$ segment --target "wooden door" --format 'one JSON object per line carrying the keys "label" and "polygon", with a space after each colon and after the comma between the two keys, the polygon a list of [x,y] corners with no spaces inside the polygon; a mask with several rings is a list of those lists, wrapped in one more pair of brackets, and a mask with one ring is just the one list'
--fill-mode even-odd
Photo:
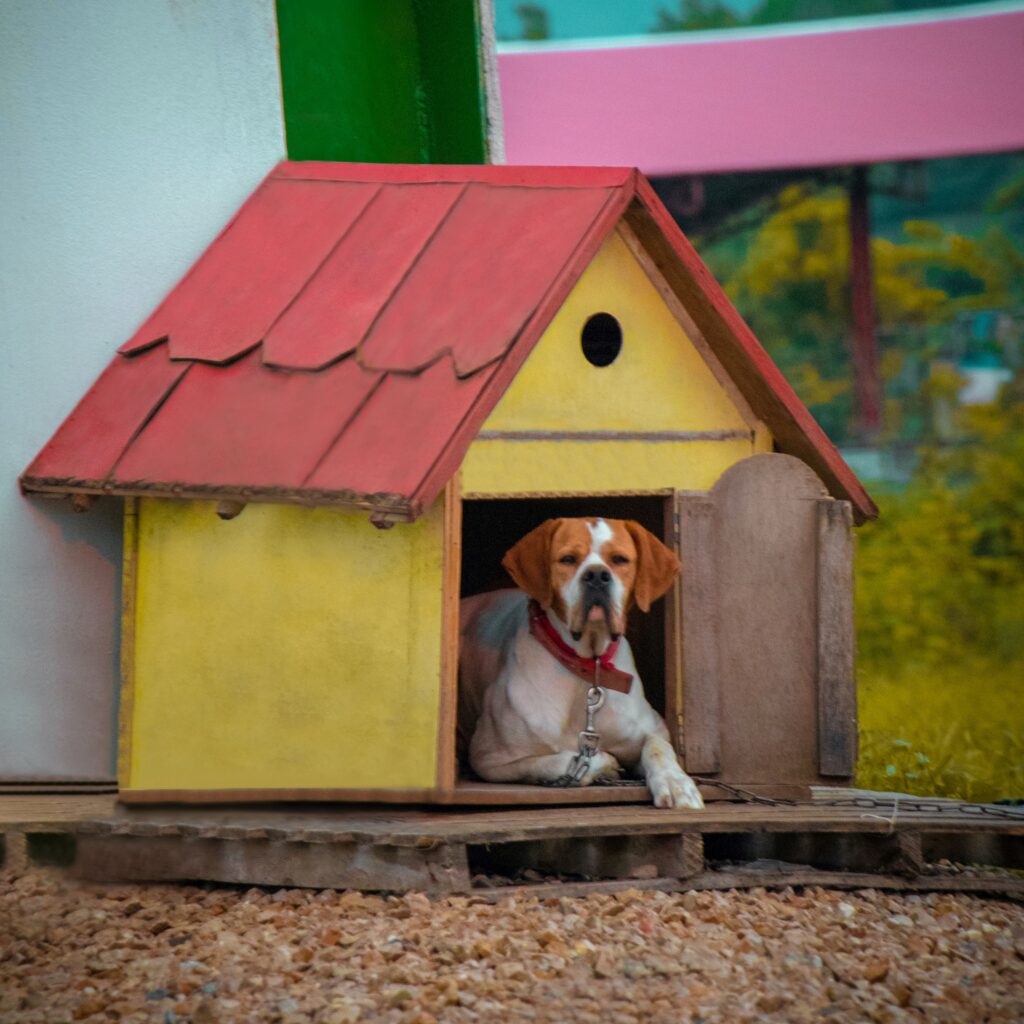
{"label": "wooden door", "polygon": [[760,792],[799,796],[811,783],[837,783],[853,776],[856,754],[856,710],[852,592],[852,518],[849,503],[830,498],[817,475],[799,459],[779,454],[760,454],[741,461],[725,472],[710,492],[685,492],[679,496],[679,533],[682,563],[683,739],[686,770]]}

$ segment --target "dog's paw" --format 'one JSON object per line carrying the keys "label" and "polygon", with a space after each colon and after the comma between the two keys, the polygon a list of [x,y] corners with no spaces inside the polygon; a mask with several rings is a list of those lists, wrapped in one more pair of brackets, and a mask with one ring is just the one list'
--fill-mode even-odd
{"label": "dog's paw", "polygon": [[590,768],[581,780],[580,785],[589,785],[602,780],[617,780],[623,769],[617,759],[611,754],[600,750],[594,757],[591,762]]}
{"label": "dog's paw", "polygon": [[659,808],[688,809],[700,809],[705,806],[697,786],[689,776],[679,769],[672,771],[662,771],[652,774],[647,781],[648,786],[652,793],[654,805]]}

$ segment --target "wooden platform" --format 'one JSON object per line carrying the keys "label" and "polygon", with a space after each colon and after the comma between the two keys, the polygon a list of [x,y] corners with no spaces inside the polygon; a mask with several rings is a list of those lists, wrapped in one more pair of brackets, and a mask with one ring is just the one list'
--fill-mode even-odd
{"label": "wooden platform", "polygon": [[820,790],[813,801],[799,804],[716,803],[701,811],[666,811],[643,805],[545,807],[526,809],[420,809],[372,806],[289,805],[125,807],[110,795],[0,796],[0,820],[8,862],[60,863],[84,878],[99,880],[203,880],[226,883],[389,890],[476,891],[495,898],[511,892],[569,894],[637,886],[670,889],[803,885],[984,892],[1024,899],[1024,809],[855,791]]}

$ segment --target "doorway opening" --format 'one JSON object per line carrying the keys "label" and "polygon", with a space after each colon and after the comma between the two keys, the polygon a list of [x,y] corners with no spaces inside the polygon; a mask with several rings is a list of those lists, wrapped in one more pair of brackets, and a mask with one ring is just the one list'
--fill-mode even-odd
{"label": "doorway opening", "polygon": [[[520,538],[551,517],[578,517],[634,520],[673,548],[673,495],[668,492],[642,495],[463,499],[460,598],[516,586],[501,565],[503,556]],[[674,587],[645,614],[634,606],[628,613],[627,636],[648,701],[665,719],[675,739],[677,659],[675,592]],[[460,784],[522,791],[518,802],[605,802],[644,798],[635,792],[639,787],[630,787],[631,796],[625,787],[592,787],[554,791],[546,787],[508,786],[484,783],[474,777],[465,761],[459,761],[457,776]],[[530,798],[529,791],[536,790],[536,800]]]}

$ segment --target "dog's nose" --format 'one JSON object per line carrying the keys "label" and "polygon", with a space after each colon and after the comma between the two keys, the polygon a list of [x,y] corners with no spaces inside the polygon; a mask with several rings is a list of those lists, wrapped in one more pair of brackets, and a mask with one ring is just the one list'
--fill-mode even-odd
{"label": "dog's nose", "polygon": [[599,590],[607,589],[611,581],[611,573],[607,568],[601,567],[591,567],[584,572],[582,579],[585,586],[592,589]]}

